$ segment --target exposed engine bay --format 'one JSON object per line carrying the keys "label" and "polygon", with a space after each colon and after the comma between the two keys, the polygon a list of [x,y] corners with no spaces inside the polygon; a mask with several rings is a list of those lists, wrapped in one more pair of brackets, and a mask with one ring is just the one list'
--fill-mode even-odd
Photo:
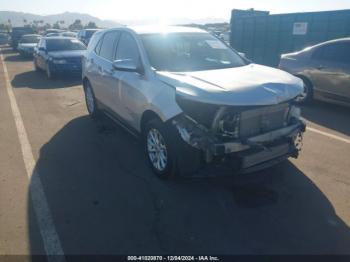
{"label": "exposed engine bay", "polygon": [[220,106],[190,101],[177,96],[177,102],[184,112],[172,120],[172,122],[185,142],[203,152],[207,163],[211,162],[216,158],[224,158],[230,155],[231,157],[244,155],[242,161],[240,168],[248,168],[276,158],[280,156],[291,156],[297,158],[302,144],[302,135],[305,130],[305,124],[300,118],[300,109],[291,101],[287,101],[279,104],[266,106]]}

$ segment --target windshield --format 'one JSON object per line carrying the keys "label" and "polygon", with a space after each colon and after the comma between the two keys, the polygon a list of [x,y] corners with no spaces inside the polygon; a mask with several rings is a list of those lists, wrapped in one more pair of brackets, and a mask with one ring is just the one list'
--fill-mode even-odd
{"label": "windshield", "polygon": [[20,41],[20,43],[38,43],[40,39],[40,37],[38,36],[24,36],[26,37],[22,37]]}
{"label": "windshield", "polygon": [[86,30],[85,33],[85,37],[87,38],[91,38],[91,37],[94,33],[98,31],[99,30]]}
{"label": "windshield", "polygon": [[176,72],[195,71],[210,70],[237,67],[242,66],[246,64],[243,59],[230,48],[218,39],[207,33],[172,33],[168,34],[146,34],[141,36],[143,42],[151,64],[154,69],[161,71],[169,71]]}
{"label": "windshield", "polygon": [[86,49],[85,45],[81,43],[81,42],[75,39],[47,39],[47,50],[50,51],[58,51],[77,50],[84,50]]}

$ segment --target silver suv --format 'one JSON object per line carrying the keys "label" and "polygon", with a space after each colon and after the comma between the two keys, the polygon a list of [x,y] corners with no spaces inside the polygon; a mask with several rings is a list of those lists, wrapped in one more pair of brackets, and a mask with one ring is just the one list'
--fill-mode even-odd
{"label": "silver suv", "polygon": [[154,172],[162,177],[168,177],[178,174],[193,174],[201,167],[209,163],[227,166],[235,173],[247,173],[271,166],[291,156],[297,157],[301,147],[305,125],[300,119],[300,110],[294,104],[294,99],[302,93],[303,85],[301,80],[283,71],[251,63],[237,53],[223,42],[205,31],[187,27],[143,27],[127,28],[123,27],[96,32],[90,41],[83,63],[83,82],[88,112],[95,120],[103,113],[133,133],[143,137],[147,157]]}

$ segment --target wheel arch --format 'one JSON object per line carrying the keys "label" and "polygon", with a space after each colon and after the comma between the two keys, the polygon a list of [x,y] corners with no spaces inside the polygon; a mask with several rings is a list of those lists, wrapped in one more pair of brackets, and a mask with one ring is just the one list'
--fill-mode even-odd
{"label": "wheel arch", "polygon": [[312,82],[309,77],[302,74],[295,74],[295,76],[303,80],[304,82],[305,84],[305,82],[309,84],[309,85],[312,89],[312,91],[314,87]]}
{"label": "wheel arch", "polygon": [[158,119],[163,122],[161,118],[155,111],[151,110],[147,110],[142,114],[140,124],[140,132],[143,133],[146,125],[148,122],[154,119]]}

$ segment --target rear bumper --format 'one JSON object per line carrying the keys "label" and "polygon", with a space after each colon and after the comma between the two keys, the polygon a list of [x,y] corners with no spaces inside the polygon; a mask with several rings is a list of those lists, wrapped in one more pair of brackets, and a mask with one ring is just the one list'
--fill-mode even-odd
{"label": "rear bumper", "polygon": [[23,56],[33,56],[34,52],[34,49],[18,49],[19,53]]}

